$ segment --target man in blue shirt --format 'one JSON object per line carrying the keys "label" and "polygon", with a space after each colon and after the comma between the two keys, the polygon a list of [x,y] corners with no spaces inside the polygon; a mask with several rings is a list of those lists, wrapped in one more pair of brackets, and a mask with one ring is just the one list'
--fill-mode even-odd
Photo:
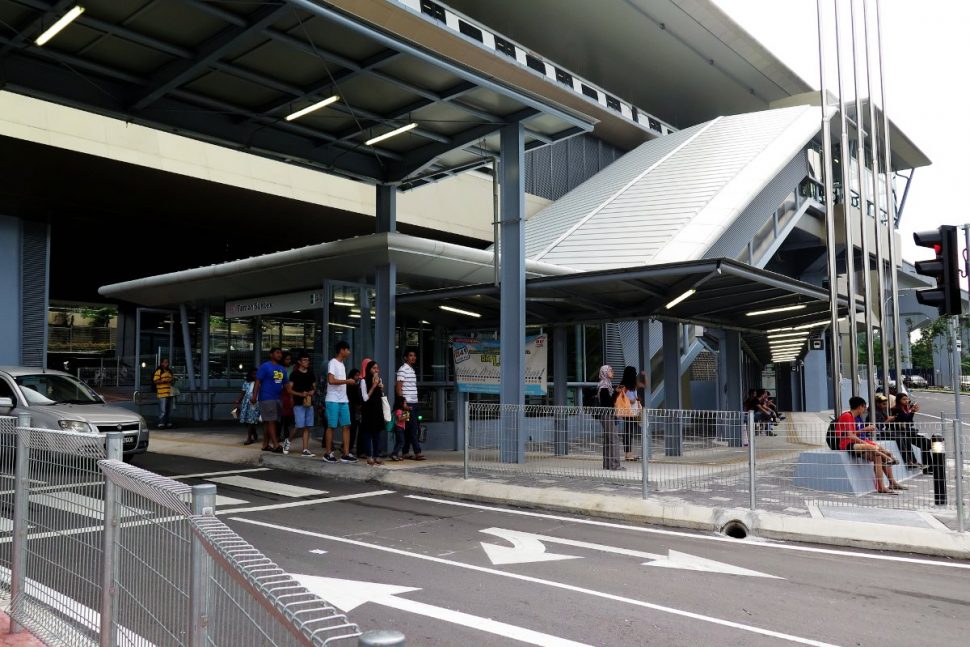
{"label": "man in blue shirt", "polygon": [[274,347],[270,350],[269,359],[260,366],[258,370],[251,400],[252,404],[259,404],[260,415],[264,424],[264,441],[262,450],[277,453],[283,453],[283,446],[278,442],[277,431],[277,424],[282,415],[282,408],[280,402],[280,398],[288,380],[286,369],[280,363],[282,356],[282,349]]}

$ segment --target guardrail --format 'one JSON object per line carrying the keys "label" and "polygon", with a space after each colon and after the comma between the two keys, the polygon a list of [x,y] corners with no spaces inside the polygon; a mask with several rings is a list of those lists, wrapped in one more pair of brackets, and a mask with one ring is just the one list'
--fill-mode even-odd
{"label": "guardrail", "polygon": [[342,613],[307,589],[215,517],[215,485],[190,486],[122,462],[122,433],[89,434],[31,428],[25,419],[0,418],[0,457],[11,487],[0,492],[0,596],[10,595],[11,632],[26,628],[48,645],[120,645],[185,645],[189,647],[257,645],[344,645],[404,647],[404,636],[392,631],[364,633]]}
{"label": "guardrail", "polygon": [[[742,412],[641,409],[636,416],[625,416],[613,408],[530,405],[466,404],[465,475],[473,471],[519,475],[524,478],[550,476],[608,482],[618,491],[638,489],[642,497],[667,495],[718,507],[746,507],[790,514],[813,514],[818,506],[856,506],[928,511],[948,517],[954,529],[966,529],[966,496],[970,489],[970,467],[963,449],[970,440],[970,426],[954,420],[881,427],[874,437],[881,448],[876,456],[853,450],[839,451],[827,447],[828,422],[787,421],[759,422]],[[920,463],[919,469],[906,465]]]}

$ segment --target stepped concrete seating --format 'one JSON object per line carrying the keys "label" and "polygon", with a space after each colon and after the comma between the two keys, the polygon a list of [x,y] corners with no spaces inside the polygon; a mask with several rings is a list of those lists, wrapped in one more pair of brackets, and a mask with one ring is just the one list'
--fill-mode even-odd
{"label": "stepped concrete seating", "polygon": [[[794,479],[794,486],[823,491],[862,495],[875,491],[873,463],[856,457],[845,451],[835,451],[827,449],[800,452]],[[901,464],[893,466],[894,475],[897,481],[903,481],[922,474],[921,468],[911,469],[904,466],[896,441],[879,441],[879,444],[890,451]],[[914,447],[915,457],[922,463],[922,456],[919,448]]]}

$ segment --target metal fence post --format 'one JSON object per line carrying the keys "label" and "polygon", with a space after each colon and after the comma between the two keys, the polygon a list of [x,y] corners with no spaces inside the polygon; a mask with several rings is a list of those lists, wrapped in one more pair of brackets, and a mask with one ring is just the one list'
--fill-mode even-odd
{"label": "metal fence post", "polygon": [[405,647],[406,643],[404,634],[393,630],[376,630],[363,633],[358,640],[358,647]]}
{"label": "metal fence post", "polygon": [[29,429],[31,422],[29,413],[20,413],[17,418],[17,425],[15,429],[15,444],[16,448],[14,472],[15,478],[14,508],[11,565],[11,610],[10,633],[20,633],[24,628],[15,618],[19,616],[18,610],[23,601],[19,599],[25,592],[29,496]]}
{"label": "metal fence post", "polygon": [[[101,577],[100,633],[99,644],[103,647],[114,647],[117,643],[117,633],[115,629],[116,609],[114,604],[117,594],[116,584],[119,565],[117,542],[120,518],[118,490],[110,479],[106,479],[104,486],[104,525],[102,549],[103,556]],[[106,448],[105,455],[108,460],[122,460],[123,434],[119,432],[108,432],[105,436]]]}
{"label": "metal fence post", "polygon": [[749,453],[749,507],[753,512],[756,508],[756,466],[754,414],[753,410],[748,412],[747,422]]}
{"label": "metal fence post", "polygon": [[652,441],[648,415],[648,409],[643,407],[641,417],[641,432],[642,436],[641,443],[641,472],[642,490],[641,494],[643,499],[648,499],[649,483],[649,471],[648,467],[651,454],[650,447]]}
{"label": "metal fence post", "polygon": [[466,395],[464,398],[464,454],[463,458],[464,478],[466,481],[469,477],[469,460],[470,438],[471,431],[470,418],[470,398]]}
{"label": "metal fence post", "polygon": [[963,482],[963,466],[962,421],[958,418],[953,420],[954,438],[955,482],[955,490],[957,513],[957,530],[962,533],[966,531],[965,524],[965,516]]}
{"label": "metal fence post", "polygon": [[[190,622],[189,647],[204,647],[207,643],[207,629],[209,616],[208,593],[208,581],[210,574],[210,559],[199,538],[192,532],[191,543],[191,562],[189,599],[190,611]],[[211,516],[215,514],[216,487],[213,483],[192,486],[192,513],[197,516]]]}

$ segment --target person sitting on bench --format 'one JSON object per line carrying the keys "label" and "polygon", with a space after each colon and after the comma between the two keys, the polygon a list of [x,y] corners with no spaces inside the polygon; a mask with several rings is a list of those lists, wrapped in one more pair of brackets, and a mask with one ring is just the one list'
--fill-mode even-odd
{"label": "person sitting on bench", "polygon": [[914,445],[920,449],[923,463],[927,462],[928,454],[931,450],[933,440],[918,433],[914,421],[915,414],[919,412],[920,407],[918,403],[912,403],[909,395],[904,393],[897,396],[896,407],[892,409],[892,415],[887,417],[888,424],[884,432],[880,432],[879,437],[896,442],[904,462],[908,468],[924,468],[916,458],[913,449]]}
{"label": "person sitting on bench", "polygon": [[[835,430],[839,440],[839,448],[857,457],[873,463],[876,489],[878,493],[895,495],[897,490],[909,489],[895,480],[891,466],[899,463],[889,451],[877,444],[872,437],[876,430],[875,425],[865,425],[864,418],[867,408],[867,402],[862,397],[854,396],[849,401],[849,410],[841,414],[836,422]],[[882,477],[884,472],[889,482],[889,487],[884,487]]]}

